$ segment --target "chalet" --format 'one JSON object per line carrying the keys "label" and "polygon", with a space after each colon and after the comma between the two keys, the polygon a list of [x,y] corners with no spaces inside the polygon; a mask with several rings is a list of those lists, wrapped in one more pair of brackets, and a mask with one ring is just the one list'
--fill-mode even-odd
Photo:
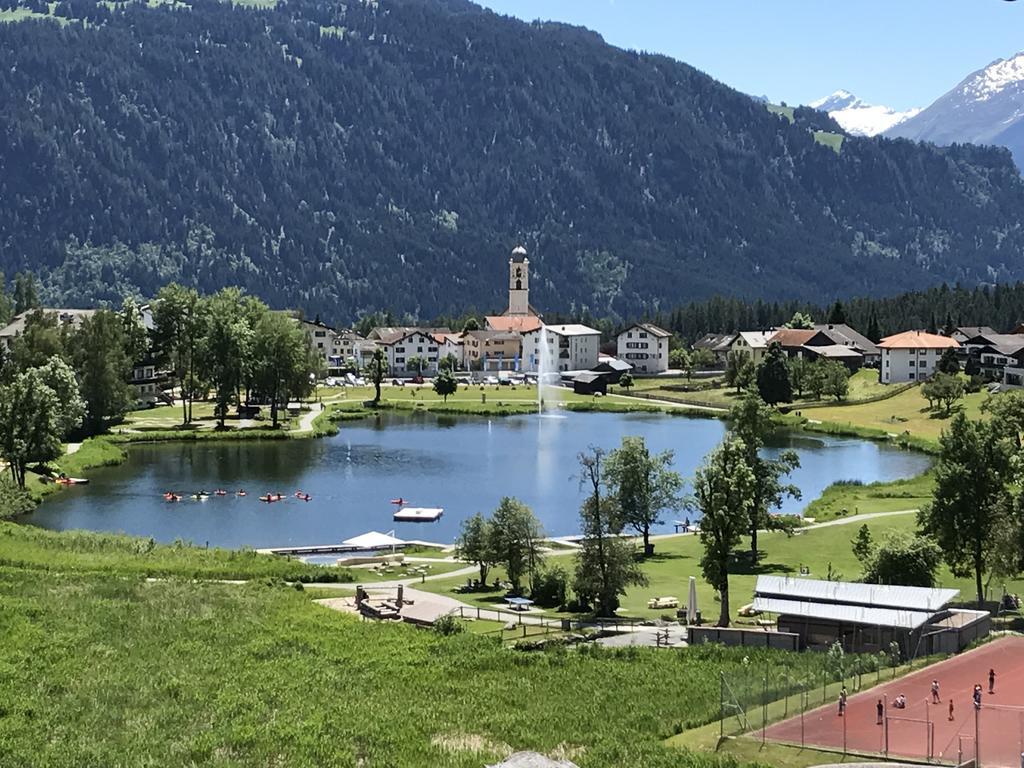
{"label": "chalet", "polygon": [[842,345],[858,351],[863,357],[863,363],[870,366],[878,365],[881,361],[881,352],[878,345],[846,324],[816,324],[813,329],[818,333],[808,342],[808,346]]}
{"label": "chalet", "polygon": [[775,329],[766,331],[745,331],[737,333],[730,347],[730,351],[746,354],[754,365],[759,364],[764,358],[769,342],[776,333]]}
{"label": "chalet", "polygon": [[628,362],[638,373],[659,373],[669,370],[669,342],[673,334],[650,323],[641,323],[630,326],[617,335],[617,357]]}
{"label": "chalet", "polygon": [[724,363],[726,357],[732,346],[737,334],[733,333],[729,334],[719,334],[709,333],[704,336],[693,344],[691,348],[695,350],[705,349],[711,352],[714,356],[716,363]]}
{"label": "chalet", "polygon": [[960,344],[965,345],[972,339],[980,336],[985,337],[998,335],[994,329],[988,326],[963,326],[955,328],[950,336]]}
{"label": "chalet", "polygon": [[0,329],[0,350],[10,351],[15,339],[23,333],[29,316],[36,312],[41,312],[49,317],[55,315],[59,327],[65,327],[71,329],[77,329],[85,319],[96,313],[95,309],[41,308],[20,313],[14,317],[8,325]]}
{"label": "chalet", "polygon": [[[390,371],[394,375],[414,375],[418,373],[437,373],[441,343],[432,330],[417,328],[398,329],[391,333],[380,334],[377,340],[380,346],[384,351]],[[416,360],[420,361],[419,365],[414,364]]]}

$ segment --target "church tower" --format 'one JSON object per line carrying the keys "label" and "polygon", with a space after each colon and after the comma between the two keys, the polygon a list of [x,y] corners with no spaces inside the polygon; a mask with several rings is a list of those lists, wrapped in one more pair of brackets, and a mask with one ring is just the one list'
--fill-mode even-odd
{"label": "church tower", "polygon": [[527,316],[532,314],[529,303],[529,262],[526,249],[520,245],[513,250],[509,260],[509,304],[507,315],[512,316]]}

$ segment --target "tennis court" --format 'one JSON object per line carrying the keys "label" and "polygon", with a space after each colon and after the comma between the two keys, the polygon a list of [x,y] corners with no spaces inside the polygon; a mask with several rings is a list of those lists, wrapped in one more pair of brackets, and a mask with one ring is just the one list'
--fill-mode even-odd
{"label": "tennis court", "polygon": [[[845,716],[839,718],[837,704],[827,705],[767,727],[765,738],[779,742],[948,763],[1009,768],[1021,767],[1024,748],[1024,637],[1007,637],[849,697]],[[983,687],[982,705],[976,716],[972,695],[976,683]],[[934,679],[940,683],[940,704],[932,704],[931,684]],[[996,671],[995,694],[988,694],[988,670]],[[906,709],[897,709],[891,705],[900,693],[906,697]],[[877,723],[877,700],[883,701],[885,715],[882,724]],[[949,701],[953,700],[953,718],[949,718]]]}

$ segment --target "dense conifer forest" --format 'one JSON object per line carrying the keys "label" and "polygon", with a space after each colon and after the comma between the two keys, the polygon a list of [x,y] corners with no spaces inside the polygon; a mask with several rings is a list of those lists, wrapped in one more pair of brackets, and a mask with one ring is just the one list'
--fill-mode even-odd
{"label": "dense conifer forest", "polygon": [[0,28],[0,271],[35,270],[48,303],[118,302],[125,292],[147,297],[172,279],[205,291],[236,284],[278,306],[294,306],[344,323],[378,308],[421,317],[504,305],[504,263],[510,247],[521,240],[531,252],[533,303],[542,310],[623,318],[655,313],[716,294],[828,304],[835,298],[922,289],[943,281],[973,285],[1024,278],[1024,186],[1005,150],[967,146],[937,148],[904,141],[845,137],[838,152],[815,139],[815,131],[839,131],[827,117],[798,109],[792,122],[680,61],[612,48],[586,29],[505,19],[461,0],[283,1],[272,7],[246,7],[207,0],[155,4],[65,0],[52,9],[38,0],[0,0],[0,13],[25,19]]}

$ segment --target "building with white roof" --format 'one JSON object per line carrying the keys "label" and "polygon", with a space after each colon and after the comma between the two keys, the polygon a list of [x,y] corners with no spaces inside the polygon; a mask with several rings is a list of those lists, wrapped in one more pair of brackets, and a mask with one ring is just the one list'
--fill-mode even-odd
{"label": "building with white roof", "polygon": [[747,355],[755,366],[759,364],[765,356],[769,342],[776,333],[776,329],[765,331],[743,331],[738,333],[733,340],[730,351],[736,351]]}
{"label": "building with white roof", "polygon": [[522,348],[523,352],[523,370],[529,372],[559,372],[588,370],[594,368],[598,362],[600,343],[600,331],[580,324],[564,324],[562,325],[544,325],[537,329],[523,334]]}
{"label": "building with white roof", "polygon": [[990,629],[990,617],[987,612],[947,608],[959,596],[959,590],[910,586],[855,583],[769,575],[762,575],[757,578],[753,607],[755,611],[777,615],[778,631],[797,635],[799,648],[826,647],[839,642],[847,652],[869,652],[887,651],[893,641],[899,646],[904,658],[959,651],[978,638],[986,636]]}

